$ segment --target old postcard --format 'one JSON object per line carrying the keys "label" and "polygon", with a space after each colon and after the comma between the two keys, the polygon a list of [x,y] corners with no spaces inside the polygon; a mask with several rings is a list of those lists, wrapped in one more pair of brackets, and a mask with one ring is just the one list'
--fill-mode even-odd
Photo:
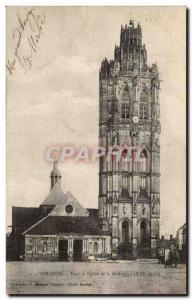
{"label": "old postcard", "polygon": [[156,295],[187,294],[187,279],[186,164],[186,7],[180,7],[40,7],[16,7],[7,6],[6,11],[6,79],[7,142],[7,217],[6,248],[7,294],[74,294],[107,295],[152,294]]}

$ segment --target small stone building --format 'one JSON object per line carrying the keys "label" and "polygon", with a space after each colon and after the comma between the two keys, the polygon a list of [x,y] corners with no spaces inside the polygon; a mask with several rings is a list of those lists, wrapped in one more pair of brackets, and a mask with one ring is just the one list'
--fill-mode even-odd
{"label": "small stone building", "polygon": [[[110,257],[111,253],[111,234],[109,230],[102,229],[99,223],[98,213],[98,209],[87,209],[82,206],[72,194],[71,192],[64,193],[61,189],[61,174],[54,164],[54,168],[51,174],[51,189],[48,195],[38,208],[30,208],[31,213],[35,212],[37,218],[28,214],[28,217],[37,220],[24,231],[17,235],[17,238],[23,246],[18,250],[18,253],[22,254],[22,247],[25,260],[28,261],[40,260],[55,261],[59,260],[68,261],[75,261],[88,260],[89,258]],[[20,217],[22,209],[18,208],[14,209],[14,221],[18,221],[17,215]],[[24,224],[16,227],[25,227],[25,221],[22,217]],[[24,208],[23,213],[27,212]],[[14,223],[14,228],[17,222]]]}

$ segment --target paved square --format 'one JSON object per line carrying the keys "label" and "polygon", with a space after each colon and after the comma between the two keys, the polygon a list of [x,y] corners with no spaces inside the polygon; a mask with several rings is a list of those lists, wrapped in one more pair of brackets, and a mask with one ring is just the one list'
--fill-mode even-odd
{"label": "paved square", "polygon": [[186,265],[178,265],[178,268],[167,268],[155,262],[147,261],[119,261],[117,262],[97,262],[88,263],[80,262],[76,263],[56,262],[7,262],[7,293],[12,294],[186,294]]}

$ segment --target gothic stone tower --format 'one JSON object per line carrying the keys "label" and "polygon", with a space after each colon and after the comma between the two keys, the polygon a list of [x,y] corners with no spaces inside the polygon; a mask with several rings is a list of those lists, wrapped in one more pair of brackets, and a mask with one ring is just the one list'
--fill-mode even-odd
{"label": "gothic stone tower", "polygon": [[[160,85],[156,63],[151,66],[147,66],[147,51],[144,44],[142,46],[142,33],[140,24],[134,28],[134,23],[130,21],[129,26],[125,25],[125,28],[121,27],[120,46],[115,46],[114,59],[109,61],[105,58],[102,62],[100,72],[99,132],[100,146],[106,147],[107,151],[113,151],[112,159],[100,158],[99,187],[99,216],[104,227],[109,226],[112,232],[112,250],[114,255],[118,254],[125,258],[129,258],[129,256],[140,257],[155,257],[159,233],[160,205],[160,146],[159,142],[160,128],[160,114],[159,93]],[[120,145],[123,149],[121,159],[115,159],[115,151]]]}

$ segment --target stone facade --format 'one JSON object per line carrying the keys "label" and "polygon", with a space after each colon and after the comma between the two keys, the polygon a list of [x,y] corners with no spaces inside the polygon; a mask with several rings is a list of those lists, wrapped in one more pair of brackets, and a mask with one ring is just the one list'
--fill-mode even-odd
{"label": "stone facade", "polygon": [[[112,248],[114,255],[121,252],[121,247],[134,256],[156,256],[157,242],[159,238],[160,198],[160,145],[159,141],[160,129],[160,108],[159,95],[160,83],[156,63],[149,67],[147,64],[147,51],[144,44],[142,46],[142,33],[140,25],[135,28],[131,20],[129,25],[121,28],[120,42],[120,46],[115,46],[114,59],[109,61],[105,58],[101,64],[100,75],[99,125],[99,130],[100,146],[106,148],[108,153],[113,152],[111,159],[100,157],[99,188],[99,214],[100,220],[112,230]],[[117,159],[117,150],[119,146],[123,149],[121,153],[121,160]]]}
{"label": "stone facade", "polygon": [[[38,236],[30,235],[25,235],[25,261],[33,261],[37,260],[46,261],[56,261],[60,260],[72,261],[75,259],[74,254],[74,241],[82,241],[82,251],[81,256],[79,260],[87,260],[91,257],[94,257],[94,259],[111,257],[111,236],[94,236],[71,234],[72,235],[63,234],[58,235],[46,236],[42,235]],[[68,245],[66,258],[60,258],[59,245],[59,241],[67,241]]]}
{"label": "stone facade", "polygon": [[92,259],[102,259],[111,258],[111,234],[110,230],[101,228],[98,216],[98,209],[87,209],[83,207],[73,195],[71,192],[64,193],[61,188],[61,174],[54,162],[54,167],[51,173],[51,188],[49,193],[45,199],[40,205],[39,210],[40,219],[21,234],[24,236],[25,248],[24,253],[25,261],[80,261]]}

